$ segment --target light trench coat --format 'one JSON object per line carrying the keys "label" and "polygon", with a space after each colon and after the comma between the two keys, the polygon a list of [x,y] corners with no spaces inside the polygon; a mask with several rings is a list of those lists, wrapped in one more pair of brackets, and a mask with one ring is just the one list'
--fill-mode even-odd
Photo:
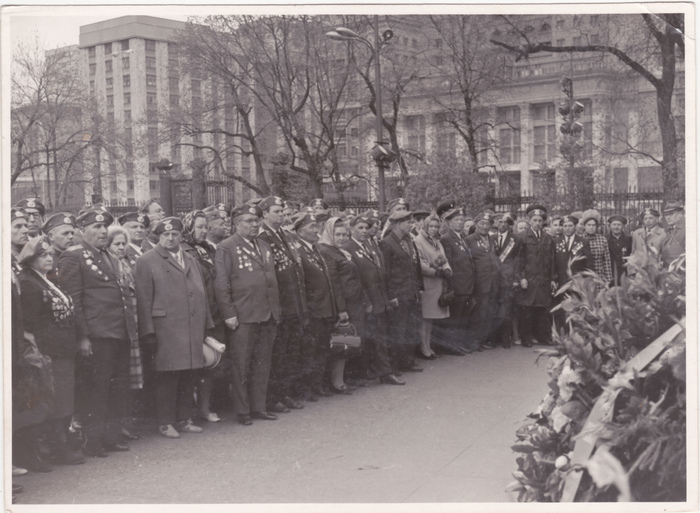
{"label": "light trench coat", "polygon": [[[418,235],[414,238],[414,242],[418,250],[419,254],[424,286],[424,290],[421,301],[422,311],[422,315],[424,319],[441,319],[449,317],[449,307],[439,307],[438,300],[443,290],[443,278],[437,277],[436,274],[435,261],[440,256],[446,259],[445,253],[441,243],[438,239],[433,239],[428,237],[423,230],[420,230]],[[440,269],[450,269],[449,263],[445,263]]]}

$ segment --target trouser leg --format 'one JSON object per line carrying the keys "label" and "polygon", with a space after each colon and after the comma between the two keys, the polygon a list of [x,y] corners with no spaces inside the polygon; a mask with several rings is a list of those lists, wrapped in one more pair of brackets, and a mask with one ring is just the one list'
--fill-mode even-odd
{"label": "trouser leg", "polygon": [[273,346],[277,330],[276,323],[271,320],[266,322],[256,324],[255,329],[251,331],[251,335],[255,341],[250,356],[250,370],[248,384],[248,393],[251,411],[266,411],[266,402],[268,383],[270,371]]}

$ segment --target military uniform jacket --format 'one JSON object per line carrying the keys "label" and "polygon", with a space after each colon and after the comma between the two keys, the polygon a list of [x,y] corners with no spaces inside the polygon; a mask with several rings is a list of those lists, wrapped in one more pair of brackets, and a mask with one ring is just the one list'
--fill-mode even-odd
{"label": "military uniform jacket", "polygon": [[492,292],[497,294],[502,283],[502,277],[500,269],[500,264],[491,240],[489,236],[482,238],[478,233],[474,233],[466,238],[472,257],[474,267],[475,277],[474,293],[478,295],[483,295]]}
{"label": "military uniform jacket", "polygon": [[661,244],[660,249],[661,260],[664,265],[667,266],[686,251],[685,232],[685,226],[683,222],[675,227],[669,227],[666,235]]}
{"label": "military uniform jacket", "polygon": [[387,292],[390,300],[397,299],[402,300],[415,301],[419,299],[419,294],[423,289],[422,271],[418,251],[410,235],[406,235],[403,240],[405,247],[393,231],[378,243],[384,257],[387,280]]}
{"label": "military uniform jacket", "polygon": [[324,244],[319,244],[319,250],[327,265],[334,289],[338,311],[342,312],[344,311],[350,315],[357,317],[358,313],[364,311],[365,307],[370,304],[369,299],[364,289],[357,264],[351,258],[350,260],[336,247]]}
{"label": "military uniform jacket", "polygon": [[272,320],[279,322],[281,313],[279,292],[272,252],[268,244],[261,240],[256,242],[260,252],[256,251],[254,245],[239,234],[235,234],[218,244],[215,257],[216,276],[214,285],[217,302],[224,320],[237,317],[239,323],[258,323]]}
{"label": "military uniform jacket", "polygon": [[273,256],[280,297],[284,299],[281,303],[281,318],[297,317],[304,322],[307,314],[306,307],[304,276],[300,257],[293,241],[286,230],[281,229],[277,234],[264,222],[257,238],[269,244]]}
{"label": "military uniform jacket", "polygon": [[516,238],[509,229],[505,234],[505,238],[502,244],[499,245],[499,237],[500,233],[491,236],[492,242],[495,249],[495,254],[499,260],[500,264],[501,273],[503,277],[503,284],[507,287],[512,287],[513,283],[517,281],[515,276],[516,264],[519,252],[518,242]]}
{"label": "military uniform jacket", "polygon": [[622,275],[627,273],[626,262],[627,258],[632,254],[632,237],[622,233],[619,238],[615,237],[610,233],[607,238],[613,272],[613,276],[617,276],[617,285],[620,285],[620,278]]}
{"label": "military uniform jacket", "polygon": [[561,287],[572,279],[569,273],[569,264],[572,259],[581,257],[582,259],[571,264],[571,274],[575,275],[583,271],[588,269],[592,266],[593,260],[589,242],[584,237],[574,234],[570,249],[567,247],[566,238],[563,234],[558,236],[554,239],[555,247],[555,253],[554,257],[555,267],[555,279],[559,287]]}
{"label": "military uniform jacket", "polygon": [[451,230],[441,238],[442,245],[453,274],[448,279],[448,283],[457,295],[464,296],[471,296],[474,292],[474,265],[470,249],[465,239],[455,232]]}
{"label": "military uniform jacket", "polygon": [[306,300],[309,318],[327,318],[336,317],[339,311],[336,302],[336,295],[330,271],[316,244],[310,245],[301,239],[297,243],[297,250],[301,258],[304,273]]}
{"label": "military uniform jacket", "polygon": [[182,241],[181,246],[184,252],[190,255],[195,260],[199,267],[203,277],[207,300],[211,317],[214,322],[215,326],[220,326],[224,323],[216,301],[214,287],[215,276],[216,274],[214,263],[215,255],[215,251],[207,251],[201,246],[194,247],[188,243]]}
{"label": "military uniform jacket", "polygon": [[155,371],[171,371],[202,368],[203,364],[203,352],[202,348],[206,330],[214,327],[208,305],[202,272],[196,260],[184,251],[182,252],[184,267],[180,265],[172,254],[158,244],[153,250],[146,253],[137,260],[135,271],[135,278],[138,313],[139,335],[143,338],[149,335],[156,335],[157,349],[155,357]]}
{"label": "military uniform jacket", "polygon": [[386,288],[386,275],[381,254],[375,254],[370,245],[368,250],[353,239],[351,239],[345,249],[351,254],[353,260],[358,268],[364,289],[367,294],[372,307],[372,314],[379,315],[387,310],[389,301],[388,294]]}
{"label": "military uniform jacket", "polygon": [[549,307],[551,302],[551,283],[555,276],[554,259],[555,244],[553,239],[545,230],[541,230],[541,239],[538,239],[533,230],[529,227],[526,232],[519,237],[519,244],[520,252],[518,266],[516,273],[516,279],[519,283],[524,278],[528,283],[528,288],[520,291],[516,300],[518,305],[540,307]]}
{"label": "military uniform jacket", "polygon": [[136,261],[143,253],[143,249],[142,251],[140,247],[137,251],[133,244],[129,243],[126,249],[126,257],[132,269],[136,268],[135,267]]}
{"label": "military uniform jacket", "polygon": [[118,259],[109,252],[102,252],[85,242],[63,251],[59,260],[58,273],[60,287],[70,295],[74,303],[76,327],[78,342],[84,338],[134,339],[138,335],[130,291],[126,285],[120,285],[120,265]]}
{"label": "military uniform jacket", "polygon": [[651,252],[657,259],[660,252],[661,243],[666,236],[666,232],[658,226],[654,226],[648,234],[645,227],[642,227],[633,232],[632,237],[632,254],[647,254],[649,248],[654,248]]}

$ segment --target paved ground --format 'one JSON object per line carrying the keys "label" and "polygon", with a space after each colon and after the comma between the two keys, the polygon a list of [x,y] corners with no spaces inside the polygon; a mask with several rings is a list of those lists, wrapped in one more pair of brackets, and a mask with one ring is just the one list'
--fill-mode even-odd
{"label": "paved ground", "polygon": [[435,362],[422,362],[426,372],[405,374],[406,386],[371,385],[348,396],[337,396],[310,403],[302,410],[284,414],[275,422],[258,421],[248,427],[238,425],[231,416],[220,423],[206,425],[204,434],[185,434],[178,440],[168,440],[152,432],[132,444],[131,452],[114,454],[105,459],[91,459],[83,465],[56,468],[48,474],[31,473],[14,479],[26,489],[19,497],[19,504],[279,503],[400,503],[513,502],[515,497],[503,491],[517,465],[510,447],[514,441],[514,433],[527,413],[535,409],[546,391],[545,364],[535,365],[536,351],[517,346],[510,350],[498,349],[464,357],[444,356]]}

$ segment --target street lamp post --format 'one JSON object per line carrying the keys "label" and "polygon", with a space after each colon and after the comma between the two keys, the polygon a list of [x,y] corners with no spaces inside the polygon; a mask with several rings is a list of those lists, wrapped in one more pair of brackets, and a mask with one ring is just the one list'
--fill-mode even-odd
{"label": "street lamp post", "polygon": [[374,45],[369,41],[355,32],[345,27],[339,27],[326,33],[327,37],[333,40],[350,42],[357,41],[368,47],[373,54],[375,65],[375,94],[376,116],[376,142],[371,154],[377,166],[378,174],[379,210],[385,212],[386,202],[385,179],[385,170],[396,157],[393,151],[385,146],[383,139],[383,119],[382,104],[380,54],[381,45],[386,44],[393,37],[393,33],[390,29],[383,32],[381,42],[379,37],[378,16],[374,16]]}
{"label": "street lamp post", "polygon": [[173,168],[173,164],[169,160],[164,158],[159,161],[156,165],[156,167],[159,171],[160,196],[159,201],[167,216],[173,216],[173,208],[172,193],[170,172]]}

